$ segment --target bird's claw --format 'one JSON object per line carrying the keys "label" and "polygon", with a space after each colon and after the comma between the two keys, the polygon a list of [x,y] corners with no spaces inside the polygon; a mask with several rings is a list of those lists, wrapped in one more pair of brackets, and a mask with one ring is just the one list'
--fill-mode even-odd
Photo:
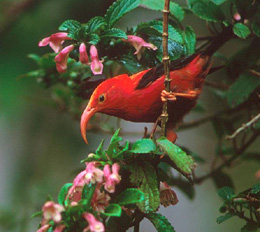
{"label": "bird's claw", "polygon": [[163,90],[161,94],[161,99],[163,102],[170,101],[175,101],[176,99],[176,94],[172,92],[168,92],[165,90]]}

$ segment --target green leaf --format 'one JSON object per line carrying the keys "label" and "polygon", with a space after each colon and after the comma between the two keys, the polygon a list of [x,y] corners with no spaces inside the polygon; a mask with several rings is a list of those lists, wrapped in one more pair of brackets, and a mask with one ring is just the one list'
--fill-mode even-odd
{"label": "green leaf", "polygon": [[252,223],[249,222],[241,228],[241,232],[257,232],[258,230],[258,225],[254,223],[250,222]]}
{"label": "green leaf", "polygon": [[257,35],[259,38],[260,36],[260,18],[258,21],[256,20],[253,22],[251,26],[252,30],[256,36]]}
{"label": "green leaf", "polygon": [[225,221],[234,216],[234,214],[230,213],[226,213],[225,215],[221,216],[218,217],[216,221],[217,221],[218,224],[220,224]]}
{"label": "green leaf", "polygon": [[60,190],[60,191],[58,195],[58,203],[62,205],[66,204],[65,203],[65,201],[68,191],[73,184],[71,183],[67,183],[65,184],[64,184]]}
{"label": "green leaf", "polygon": [[218,190],[218,195],[224,200],[230,200],[235,196],[234,193],[233,189],[229,187],[224,187]]}
{"label": "green leaf", "polygon": [[[141,0],[141,6],[145,6],[144,7],[149,9],[158,11],[162,11],[164,7],[164,0],[155,0],[157,1],[151,0]],[[170,14],[174,16],[177,20],[182,21],[184,17],[184,12],[182,8],[178,4],[174,2],[170,2]]]}
{"label": "green leaf", "polygon": [[258,194],[260,191],[260,183],[258,183],[252,187],[251,192],[253,194]]}
{"label": "green leaf", "polygon": [[129,151],[132,153],[136,153],[145,154],[150,153],[156,150],[156,146],[153,140],[151,139],[140,139],[142,140],[138,140],[132,145],[132,149]]}
{"label": "green leaf", "polygon": [[107,11],[105,17],[105,19],[107,23],[109,28],[110,28],[121,18],[127,13],[138,7],[139,3],[140,5],[140,0],[118,0],[112,4]]}
{"label": "green leaf", "polygon": [[38,217],[42,217],[43,213],[42,211],[39,211],[35,213],[31,216],[31,219]]}
{"label": "green leaf", "polygon": [[123,31],[119,29],[115,28],[111,28],[111,29],[106,30],[102,36],[102,38],[122,38],[127,39],[127,34]]}
{"label": "green leaf", "polygon": [[89,20],[88,25],[87,23],[88,28],[88,32],[91,33],[95,32],[102,27],[106,25],[105,19],[104,18],[100,16],[97,16]]}
{"label": "green leaf", "polygon": [[160,204],[159,190],[158,187],[158,179],[155,171],[154,168],[149,162],[144,161],[139,164],[140,163],[135,163],[133,164],[133,168],[130,177],[131,183],[132,183],[138,187],[144,194],[144,200],[138,203],[137,204],[137,205],[142,212],[146,213],[153,212],[157,210]]}
{"label": "green leaf", "polygon": [[91,34],[89,34],[87,40],[89,41],[86,41],[90,44],[94,45],[98,44],[98,43],[100,40],[100,38],[97,34],[93,33]]}
{"label": "green leaf", "polygon": [[243,39],[247,38],[250,34],[251,32],[249,28],[245,25],[241,23],[236,23],[235,25],[234,23],[233,30],[234,34]]}
{"label": "green leaf", "polygon": [[126,71],[129,75],[136,73],[143,70],[142,66],[140,64],[136,59],[136,58],[131,55],[126,55],[122,56],[118,62]]}
{"label": "green leaf", "polygon": [[113,154],[117,153],[117,149],[119,145],[119,141],[122,141],[122,137],[118,136],[120,131],[120,129],[118,129],[114,134],[111,139],[109,146],[107,150],[107,154],[110,158],[111,156],[112,158]]}
{"label": "green leaf", "polygon": [[91,184],[85,184],[82,190],[82,193],[81,197],[82,203],[83,201],[85,206],[87,209],[90,205],[93,195],[95,191],[96,185],[94,184],[89,183]]}
{"label": "green leaf", "polygon": [[186,56],[190,55],[194,53],[195,53],[196,39],[196,35],[192,28],[193,27],[187,26],[185,30],[186,31],[183,31],[184,42],[185,42],[184,48],[184,52]]}
{"label": "green leaf", "polygon": [[228,0],[210,0],[217,5],[220,5],[227,1]]}
{"label": "green leaf", "polygon": [[116,203],[120,205],[127,205],[136,203],[140,202],[144,200],[144,193],[141,191],[137,189],[133,188],[128,188],[118,196],[115,200]]}
{"label": "green leaf", "polygon": [[118,217],[120,217],[122,212],[121,206],[117,204],[111,204],[106,208],[104,213],[101,213],[107,216]]}
{"label": "green leaf", "polygon": [[227,93],[227,99],[230,106],[236,106],[242,103],[247,100],[257,87],[260,86],[260,78],[257,77],[248,73],[242,73],[237,80],[229,89]]}
{"label": "green leaf", "polygon": [[194,13],[195,14],[201,18],[207,21],[218,22],[222,22],[225,20],[225,16],[220,7],[212,2],[204,0],[188,0],[189,7],[191,8]]}
{"label": "green leaf", "polygon": [[175,231],[172,225],[171,225],[166,217],[158,213],[150,213],[152,214],[147,214],[146,216],[152,223],[158,232],[175,232]]}
{"label": "green leaf", "polygon": [[68,32],[68,37],[69,37],[73,39],[77,39],[78,37],[78,31],[80,30],[81,26],[81,25],[78,21],[74,20],[65,20],[67,21],[63,22],[59,28],[59,30],[66,31]]}
{"label": "green leaf", "polygon": [[162,137],[156,140],[156,141],[158,145],[162,148],[169,157],[184,174],[188,174],[188,175],[192,174],[192,170],[194,169],[195,165],[195,163],[192,157],[187,155],[183,150],[171,142],[166,138],[164,137]]}
{"label": "green leaf", "polygon": [[33,59],[31,60],[35,61],[36,64],[40,65],[41,57],[36,54],[28,54],[28,58]]}

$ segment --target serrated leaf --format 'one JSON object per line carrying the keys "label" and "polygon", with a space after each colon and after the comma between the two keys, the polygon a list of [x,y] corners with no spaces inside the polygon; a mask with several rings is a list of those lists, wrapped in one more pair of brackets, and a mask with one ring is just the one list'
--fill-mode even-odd
{"label": "serrated leaf", "polygon": [[156,146],[153,140],[151,139],[140,139],[142,140],[137,140],[132,146],[131,150],[129,151],[132,153],[136,153],[145,154],[150,153],[156,150]]}
{"label": "serrated leaf", "polygon": [[66,31],[68,32],[68,37],[72,38],[73,39],[77,39],[78,37],[78,31],[80,30],[81,26],[81,25],[78,21],[74,20],[67,20],[61,24],[59,28],[59,30]]}
{"label": "serrated leaf", "polygon": [[230,200],[235,196],[234,193],[233,189],[229,187],[224,187],[218,190],[218,195],[224,200]]}
{"label": "serrated leaf", "polygon": [[90,34],[88,36],[88,41],[86,41],[90,44],[95,45],[99,43],[100,39],[99,35],[98,35],[94,33]]}
{"label": "serrated leaf", "polygon": [[65,201],[68,191],[72,185],[72,183],[67,183],[65,184],[64,184],[60,190],[60,191],[58,195],[58,203],[62,205],[66,204],[65,203]]}
{"label": "serrated leaf", "polygon": [[226,213],[225,215],[221,216],[218,217],[216,221],[217,221],[218,225],[219,224],[225,221],[234,216],[234,214],[230,213]]}
{"label": "serrated leaf", "polygon": [[131,182],[139,188],[144,194],[144,200],[138,203],[137,204],[137,205],[142,212],[146,213],[153,212],[157,210],[160,204],[160,200],[159,193],[157,176],[155,171],[152,165],[148,162],[143,161],[141,164],[135,163],[133,164],[133,168],[130,177]]}
{"label": "serrated leaf", "polygon": [[188,0],[189,7],[191,8],[194,13],[195,14],[201,18],[207,21],[218,22],[222,22],[225,20],[225,16],[220,7],[212,2],[204,0]]}
{"label": "serrated leaf", "polygon": [[31,219],[38,217],[40,217],[44,214],[43,213],[42,211],[39,211],[35,213],[31,216]]}
{"label": "serrated leaf", "polygon": [[234,23],[233,30],[234,34],[243,39],[247,38],[250,34],[251,32],[249,28],[245,25],[241,23],[236,23],[235,25]]}
{"label": "serrated leaf", "polygon": [[162,137],[156,140],[156,141],[158,145],[162,148],[169,157],[183,173],[188,174],[192,174],[192,171],[195,166],[195,163],[192,157],[187,155],[183,150],[171,142],[166,138],[164,137]]}
{"label": "serrated leaf", "polygon": [[91,33],[95,32],[102,27],[106,25],[105,19],[104,18],[100,16],[97,16],[89,20],[88,25],[87,23],[88,27],[88,32]]}
{"label": "serrated leaf", "polygon": [[260,36],[260,18],[258,21],[256,20],[253,22],[251,26],[252,30],[256,36],[257,35],[259,38]]}
{"label": "serrated leaf", "polygon": [[101,213],[107,216],[118,217],[120,217],[122,212],[121,206],[117,204],[111,204],[105,209],[104,213]]}
{"label": "serrated leaf", "polygon": [[185,30],[184,32],[183,30],[184,44],[185,42],[184,48],[184,52],[186,56],[190,55],[194,53],[195,53],[196,39],[196,35],[192,28],[193,27],[187,26]]}
{"label": "serrated leaf", "polygon": [[260,86],[260,78],[257,77],[248,73],[242,73],[237,80],[229,89],[227,93],[227,99],[230,106],[236,106],[242,103],[247,100],[254,90],[259,86]]}
{"label": "serrated leaf", "polygon": [[[155,0],[157,1],[151,0],[141,0],[141,6],[143,6],[149,9],[158,11],[162,11],[164,7],[164,0]],[[178,4],[174,2],[170,2],[170,8],[169,6],[170,14],[174,16],[177,20],[182,21],[184,17],[184,12],[182,8]]]}
{"label": "serrated leaf", "polygon": [[109,146],[107,150],[107,155],[111,157],[117,152],[118,144],[119,146],[119,141],[122,141],[122,137],[119,136],[120,129],[118,129],[114,134],[111,139]]}
{"label": "serrated leaf", "polygon": [[132,204],[143,201],[144,199],[144,193],[141,191],[137,189],[133,188],[128,188],[118,196],[115,200],[116,203],[120,205],[127,205]]}
{"label": "serrated leaf", "polygon": [[259,227],[258,226],[257,224],[250,222],[252,223],[249,222],[241,228],[241,232],[257,232]]}
{"label": "serrated leaf", "polygon": [[173,227],[170,223],[166,217],[158,213],[150,213],[152,214],[147,214],[146,216],[152,223],[158,232],[175,232],[175,231]]}
{"label": "serrated leaf", "polygon": [[112,4],[108,9],[105,16],[105,19],[107,23],[109,28],[110,28],[121,18],[127,13],[138,7],[139,3],[140,5],[140,0],[118,0]]}
{"label": "serrated leaf", "polygon": [[253,194],[258,194],[260,191],[260,183],[258,183],[252,187],[251,192]]}
{"label": "serrated leaf", "polygon": [[119,29],[115,28],[111,28],[111,29],[106,30],[102,36],[102,38],[122,38],[127,39],[127,34],[123,31]]}

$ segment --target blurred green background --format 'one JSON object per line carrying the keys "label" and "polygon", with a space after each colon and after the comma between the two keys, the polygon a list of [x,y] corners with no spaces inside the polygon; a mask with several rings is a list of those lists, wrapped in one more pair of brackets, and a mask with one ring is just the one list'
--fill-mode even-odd
{"label": "blurred green background", "polygon": [[[35,69],[34,62],[26,56],[32,53],[42,54],[50,52],[50,48],[41,48],[37,46],[39,40],[56,32],[59,25],[67,19],[75,19],[81,22],[85,22],[95,15],[103,15],[112,1],[104,0],[25,0],[9,1],[1,0],[0,5],[0,187],[0,231],[36,231],[40,219],[30,220],[31,213],[39,211],[48,194],[52,195],[55,200],[61,186],[66,182],[71,182],[78,170],[85,167],[79,163],[87,154],[95,149],[102,138],[109,140],[110,135],[94,134],[88,134],[90,146],[85,145],[80,135],[79,122],[75,120],[69,115],[53,107],[51,91],[40,87],[35,80],[21,75]],[[191,201],[177,189],[179,205],[160,210],[173,224],[177,232],[239,231],[244,222],[237,219],[231,219],[228,223],[216,224],[216,218],[219,214],[218,209],[222,202],[218,197],[213,183],[209,180],[201,185],[195,187],[196,191],[195,199]],[[206,166],[199,169],[200,172],[205,172],[215,149],[215,136],[210,125],[206,124],[199,128],[179,133],[178,143],[187,147],[204,157],[209,161]],[[256,183],[254,175],[258,168],[257,164],[248,162],[232,168],[229,172],[234,179],[236,190],[240,191]],[[123,29],[134,25],[138,21],[148,20],[161,15],[144,9],[138,9],[123,18],[118,24]],[[217,101],[206,87],[202,97],[203,106],[213,111]],[[136,137],[123,136],[132,140],[142,137],[142,127],[138,124],[125,122],[122,123],[124,130],[140,131],[140,135]],[[191,20],[196,33],[206,33],[199,28],[205,28],[201,21]],[[152,225],[146,222],[141,225],[141,231],[154,231]],[[191,114],[186,120],[192,119],[199,115]],[[185,22],[190,25],[191,19],[188,15]],[[257,141],[251,149],[257,150]],[[178,2],[183,4],[183,0]]]}

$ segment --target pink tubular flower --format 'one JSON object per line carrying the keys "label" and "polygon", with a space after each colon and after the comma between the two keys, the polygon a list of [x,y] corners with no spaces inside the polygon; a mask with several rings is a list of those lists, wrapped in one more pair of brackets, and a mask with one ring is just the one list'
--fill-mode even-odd
{"label": "pink tubular flower", "polygon": [[51,225],[47,224],[42,226],[36,231],[39,232],[46,232],[50,226]]}
{"label": "pink tubular flower", "polygon": [[165,207],[172,205],[176,205],[178,203],[178,199],[176,193],[172,190],[171,189],[169,185],[165,182],[160,182],[160,203]]}
{"label": "pink tubular flower", "polygon": [[109,164],[106,164],[104,167],[103,172],[104,170],[105,184],[105,188],[108,192],[113,193],[115,190],[115,185],[119,183],[121,179],[120,174],[119,176],[119,172],[120,166],[116,163],[115,162],[112,166],[112,174],[111,172]]}
{"label": "pink tubular flower", "polygon": [[80,56],[79,54],[79,59],[82,64],[84,64],[88,65],[89,61],[89,60],[86,50],[86,45],[83,43],[82,42],[79,48],[79,50]]}
{"label": "pink tubular flower", "polygon": [[90,231],[91,232],[103,232],[105,231],[105,227],[104,227],[103,223],[102,223],[95,218],[93,214],[89,213],[84,213],[83,215],[84,219],[88,222],[89,226],[84,229],[84,232]]}
{"label": "pink tubular flower", "polygon": [[86,173],[85,178],[87,183],[97,183],[95,182],[100,183],[103,181],[103,175],[104,175],[102,170],[96,167],[96,162],[91,162],[87,164],[86,169]]}
{"label": "pink tubular flower", "polygon": [[69,55],[70,52],[74,49],[74,45],[70,45],[61,50],[61,52],[55,57],[56,67],[57,71],[60,73],[66,72],[67,68],[67,63]]}
{"label": "pink tubular flower", "polygon": [[136,54],[139,61],[141,57],[141,55],[144,51],[145,47],[149,49],[156,50],[157,48],[156,46],[151,43],[148,43],[146,42],[140,37],[132,35],[128,35],[127,38],[127,40],[123,39],[124,42],[128,42],[132,44],[136,50],[137,51],[133,54]]}
{"label": "pink tubular flower", "polygon": [[59,33],[52,34],[50,37],[47,37],[41,40],[38,44],[39,47],[47,46],[48,45],[52,48],[55,53],[58,53],[62,48],[62,46],[61,46],[65,40],[69,40],[72,39],[68,37],[67,34],[68,33],[61,32]]}
{"label": "pink tubular flower", "polygon": [[98,52],[95,46],[93,45],[91,45],[90,50],[91,64],[90,66],[92,71],[94,75],[101,74],[102,74],[103,70],[103,66],[102,61],[99,60],[98,56]]}
{"label": "pink tubular flower", "polygon": [[64,209],[63,206],[55,203],[51,201],[49,201],[45,203],[42,209],[43,213],[43,219],[42,224],[46,224],[48,221],[52,220],[56,223],[59,223],[61,220],[62,219],[61,212],[65,210]]}

